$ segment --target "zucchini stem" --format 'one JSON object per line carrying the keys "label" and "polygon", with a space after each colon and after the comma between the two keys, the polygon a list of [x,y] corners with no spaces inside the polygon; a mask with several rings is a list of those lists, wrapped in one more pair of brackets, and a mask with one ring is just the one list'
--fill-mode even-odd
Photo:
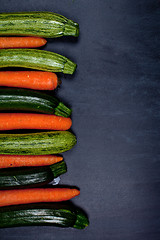
{"label": "zucchini stem", "polygon": [[54,177],[55,178],[67,172],[67,167],[65,162],[63,161],[56,163],[50,166],[51,169],[53,173]]}
{"label": "zucchini stem", "polygon": [[66,106],[61,102],[58,102],[60,103],[56,106],[58,107],[55,107],[55,109],[54,114],[58,116],[69,117],[71,114],[72,110]]}

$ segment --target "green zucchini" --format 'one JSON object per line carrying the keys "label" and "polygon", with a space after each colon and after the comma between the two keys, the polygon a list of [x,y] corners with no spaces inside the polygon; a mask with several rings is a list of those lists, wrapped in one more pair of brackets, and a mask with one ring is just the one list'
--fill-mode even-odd
{"label": "green zucchini", "polygon": [[67,170],[66,165],[64,161],[61,161],[50,166],[36,167],[24,167],[8,169],[0,169],[0,189],[6,189],[15,187],[34,186],[41,186],[49,183],[53,181],[53,179],[66,172]]}
{"label": "green zucchini", "polygon": [[73,74],[76,68],[76,64],[69,59],[59,54],[48,51],[36,49],[3,49],[1,50],[0,51],[0,68],[13,67],[17,67],[28,68],[45,71],[56,72],[62,72],[68,74]]}
{"label": "green zucchini", "polygon": [[0,154],[19,155],[38,155],[55,154],[64,152],[70,150],[76,143],[76,136],[72,133],[68,131],[50,131],[48,132],[43,132],[27,133],[13,134],[15,133],[9,134],[0,134]]}
{"label": "green zucchini", "polygon": [[59,14],[55,13],[42,11],[43,12],[29,12],[7,13],[1,13],[0,16],[0,35],[4,35],[33,36],[49,38],[54,38],[64,36],[71,36],[78,37],[79,33],[79,24]]}
{"label": "green zucchini", "polygon": [[0,111],[14,111],[35,112],[49,114],[54,114],[59,116],[68,117],[71,115],[71,109],[69,108],[59,100],[56,98],[48,94],[42,93],[43,92],[33,90],[16,88],[0,88]]}
{"label": "green zucchini", "polygon": [[23,226],[30,226],[47,225],[61,227],[65,228],[70,227],[79,229],[83,229],[89,225],[89,221],[87,216],[84,211],[77,207],[72,204],[68,204],[68,202],[63,203],[59,202],[61,203],[45,203],[28,204],[13,206],[1,207],[0,210],[0,228],[18,227]]}

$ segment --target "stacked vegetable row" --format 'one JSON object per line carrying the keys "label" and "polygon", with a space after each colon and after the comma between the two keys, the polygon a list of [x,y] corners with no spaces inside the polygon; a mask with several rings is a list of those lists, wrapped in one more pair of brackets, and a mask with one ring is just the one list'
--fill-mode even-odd
{"label": "stacked vegetable row", "polygon": [[[0,133],[0,227],[8,227],[32,225],[53,225],[63,227],[72,227],[82,229],[89,225],[88,219],[85,213],[69,200],[81,193],[76,187],[64,187],[48,185],[56,178],[67,171],[67,167],[62,156],[56,155],[69,150],[76,144],[76,137],[70,130],[72,124],[71,115],[71,109],[58,99],[48,94],[38,91],[39,90],[53,90],[61,83],[55,72],[60,72],[68,74],[73,74],[76,68],[76,64],[69,59],[59,54],[34,48],[42,46],[47,43],[45,38],[50,38],[64,36],[73,36],[77,37],[79,33],[79,28],[78,24],[60,15],[48,12],[28,12],[23,13],[4,13],[0,14],[0,35],[6,35],[0,38],[0,67],[16,67],[34,69],[34,71],[29,70],[25,71],[17,71],[13,70],[0,72],[0,84],[3,88],[0,89],[0,130],[5,132]],[[25,129],[33,130],[36,132],[23,133],[7,132],[11,130],[18,130]]]}

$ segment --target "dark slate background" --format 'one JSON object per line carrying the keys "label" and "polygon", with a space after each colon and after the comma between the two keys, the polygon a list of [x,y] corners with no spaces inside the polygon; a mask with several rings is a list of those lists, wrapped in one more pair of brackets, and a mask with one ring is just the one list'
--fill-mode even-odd
{"label": "dark slate background", "polygon": [[84,230],[68,229],[61,229],[53,227],[31,227],[7,229],[0,229],[0,240],[7,240],[11,239],[36,240],[73,239],[82,240],[160,240],[160,112],[160,30],[160,1],[156,0],[101,0],[97,1],[89,0],[38,0],[15,0],[0,0],[0,12],[33,11],[54,11],[80,23],[80,37],[76,39],[69,38],[51,39],[44,49],[57,52],[70,58],[79,65],[74,76],[61,75],[62,85],[55,94],[73,108],[72,118],[73,122],[72,130],[76,134],[78,141],[77,145],[71,150],[63,154],[69,170],[61,179],[61,183],[78,186],[82,193],[72,201],[84,209],[89,216],[90,226]]}

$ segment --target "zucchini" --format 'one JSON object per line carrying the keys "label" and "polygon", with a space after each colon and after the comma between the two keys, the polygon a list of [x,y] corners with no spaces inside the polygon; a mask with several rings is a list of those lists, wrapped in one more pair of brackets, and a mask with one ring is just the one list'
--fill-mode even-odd
{"label": "zucchini", "polygon": [[67,170],[66,165],[64,161],[61,161],[50,166],[36,167],[24,167],[8,169],[0,169],[0,189],[7,189],[15,187],[34,186],[41,186],[51,182],[55,178],[62,174],[64,174]]}
{"label": "zucchini", "polygon": [[10,134],[6,133],[2,134],[0,134],[0,154],[19,155],[38,155],[55,154],[64,152],[70,150],[76,143],[76,138],[74,134],[68,131],[50,131],[48,132],[43,132],[27,133],[13,134],[15,133]]}
{"label": "zucchini", "polygon": [[29,12],[7,13],[1,13],[0,16],[0,35],[7,35],[32,36],[36,36],[48,38],[54,38],[64,36],[71,36],[78,37],[79,33],[79,24],[59,14],[50,12],[41,11],[38,12]]}
{"label": "zucchini", "polygon": [[81,229],[83,229],[89,225],[89,221],[84,211],[74,205],[67,202],[63,203],[59,202],[61,203],[42,203],[18,205],[3,207],[0,208],[0,228],[18,227],[23,226],[29,226],[48,225],[66,228],[69,227]]}
{"label": "zucchini", "polygon": [[33,90],[16,88],[0,88],[0,111],[17,111],[30,112],[34,112],[50,114],[54,114],[59,116],[68,117],[71,115],[71,109],[69,108],[56,98],[48,94],[42,93],[43,92]]}
{"label": "zucchini", "polygon": [[36,49],[3,49],[1,50],[0,51],[0,68],[11,67],[17,67],[28,68],[45,71],[56,72],[62,72],[68,74],[73,74],[76,68],[76,64],[66,57],[59,54],[48,51]]}

